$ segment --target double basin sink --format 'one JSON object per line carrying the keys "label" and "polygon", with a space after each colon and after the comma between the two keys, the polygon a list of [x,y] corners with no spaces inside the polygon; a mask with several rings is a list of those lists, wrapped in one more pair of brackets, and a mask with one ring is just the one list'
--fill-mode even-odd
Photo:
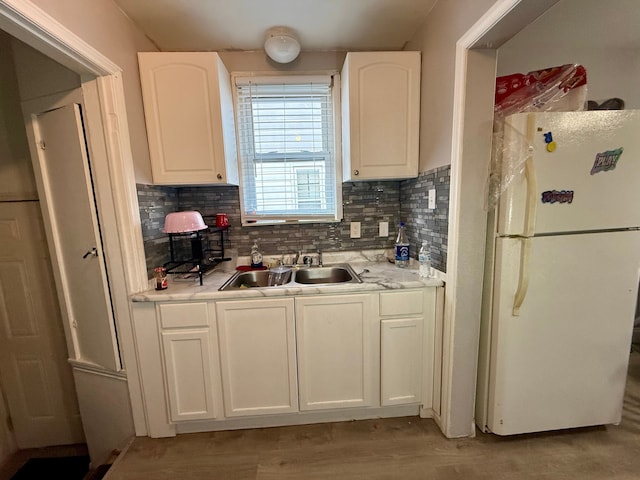
{"label": "double basin sink", "polygon": [[235,273],[223,286],[219,288],[220,291],[233,290],[245,288],[264,287],[272,287],[289,284],[312,285],[346,283],[362,283],[361,279],[354,271],[350,265],[345,263],[326,266],[316,266],[302,267],[291,269],[283,269],[280,267],[273,270],[258,270],[239,272]]}

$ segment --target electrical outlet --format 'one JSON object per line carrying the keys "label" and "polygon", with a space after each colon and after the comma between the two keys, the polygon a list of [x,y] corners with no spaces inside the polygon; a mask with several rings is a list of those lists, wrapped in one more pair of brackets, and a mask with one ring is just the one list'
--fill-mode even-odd
{"label": "electrical outlet", "polygon": [[379,222],[379,237],[388,237],[389,233],[388,225],[389,225],[387,221],[383,221]]}
{"label": "electrical outlet", "polygon": [[435,189],[431,189],[429,190],[428,191],[428,209],[435,209],[436,207],[436,191]]}
{"label": "electrical outlet", "polygon": [[350,238],[360,238],[361,236],[361,223],[359,222],[351,222],[350,225]]}

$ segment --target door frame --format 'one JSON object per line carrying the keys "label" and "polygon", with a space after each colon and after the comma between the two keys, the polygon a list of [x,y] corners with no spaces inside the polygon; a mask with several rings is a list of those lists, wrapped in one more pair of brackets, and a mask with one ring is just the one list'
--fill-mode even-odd
{"label": "door frame", "polygon": [[[0,28],[81,76],[88,133],[88,144],[95,173],[95,193],[101,224],[112,298],[123,362],[126,367],[120,374],[126,374],[136,435],[146,435],[147,431],[141,391],[128,295],[148,289],[144,252],[126,110],[121,68],[32,3],[25,0],[0,0]],[[51,228],[51,219],[43,211],[45,228]]]}
{"label": "door frame", "polygon": [[[485,185],[491,153],[492,134],[485,134],[487,125],[493,124],[493,91],[480,90],[480,96],[475,86],[486,87],[487,78],[495,82],[498,48],[560,0],[497,0],[456,43],[451,164],[451,187],[448,238],[447,276],[443,332],[442,403],[441,415],[437,420],[444,434],[450,438],[475,436],[475,404],[485,252],[487,213],[483,208]],[[493,60],[487,59],[487,55],[493,55]]]}

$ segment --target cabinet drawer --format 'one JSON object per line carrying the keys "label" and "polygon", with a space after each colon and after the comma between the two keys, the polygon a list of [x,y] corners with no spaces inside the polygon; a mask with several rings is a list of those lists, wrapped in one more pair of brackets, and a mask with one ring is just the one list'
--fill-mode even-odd
{"label": "cabinet drawer", "polygon": [[200,302],[198,303],[176,303],[160,304],[158,307],[161,325],[162,328],[205,327],[209,326],[209,321],[208,306],[206,302]]}
{"label": "cabinet drawer", "polygon": [[424,290],[417,290],[415,291],[408,291],[381,293],[379,298],[380,306],[380,315],[385,316],[392,315],[396,316],[401,315],[418,315],[422,314],[424,307]]}

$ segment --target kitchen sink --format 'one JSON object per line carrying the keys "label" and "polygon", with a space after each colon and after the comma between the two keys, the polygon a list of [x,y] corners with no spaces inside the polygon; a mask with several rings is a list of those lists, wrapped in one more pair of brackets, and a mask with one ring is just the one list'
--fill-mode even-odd
{"label": "kitchen sink", "polygon": [[358,276],[348,264],[337,265],[322,267],[319,266],[303,268],[295,272],[295,282],[302,284],[323,284],[344,283],[348,282],[353,283],[360,283],[362,282]]}
{"label": "kitchen sink", "polygon": [[307,285],[316,284],[357,283],[362,283],[362,281],[349,264],[337,264],[329,266],[319,266],[301,267],[295,270],[287,270],[281,273],[276,271],[266,270],[260,270],[241,272],[236,273],[219,288],[220,291],[243,289],[244,288],[267,287],[289,284]]}
{"label": "kitchen sink", "polygon": [[288,271],[283,273],[275,273],[268,270],[253,270],[255,271],[238,272],[231,277],[219,290],[230,290],[246,288],[261,287],[268,287],[285,284],[291,282],[292,272]]}

